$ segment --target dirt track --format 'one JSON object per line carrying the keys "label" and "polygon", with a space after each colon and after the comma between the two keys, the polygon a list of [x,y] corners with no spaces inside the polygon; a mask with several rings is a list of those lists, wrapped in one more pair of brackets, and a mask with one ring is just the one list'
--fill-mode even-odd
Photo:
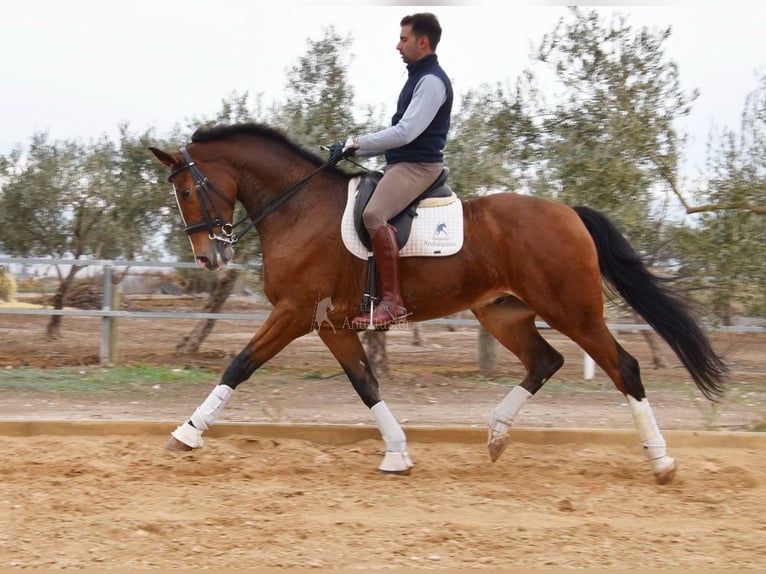
{"label": "dirt track", "polygon": [[676,448],[674,454],[683,462],[675,484],[655,486],[642,455],[632,446],[514,444],[496,464],[489,463],[483,445],[448,443],[410,445],[417,466],[410,477],[383,476],[374,471],[380,461],[379,440],[332,446],[298,440],[237,436],[209,439],[205,450],[174,456],[159,449],[159,436],[146,436],[4,438],[0,516],[5,524],[0,533],[0,566],[39,567],[293,568],[298,567],[343,568],[566,567],[744,568],[766,566],[766,459],[760,449]]}

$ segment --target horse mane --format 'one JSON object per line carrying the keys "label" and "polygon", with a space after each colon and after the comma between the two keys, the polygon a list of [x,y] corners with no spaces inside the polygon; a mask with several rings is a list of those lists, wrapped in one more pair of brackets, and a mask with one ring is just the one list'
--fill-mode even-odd
{"label": "horse mane", "polygon": [[[207,142],[241,136],[270,140],[284,146],[296,154],[310,161],[316,165],[324,164],[326,158],[323,158],[291,140],[284,132],[269,125],[249,122],[227,125],[220,125],[209,127],[202,127],[197,129],[192,136],[191,141],[195,143]],[[333,167],[332,170],[345,175],[355,175]]]}

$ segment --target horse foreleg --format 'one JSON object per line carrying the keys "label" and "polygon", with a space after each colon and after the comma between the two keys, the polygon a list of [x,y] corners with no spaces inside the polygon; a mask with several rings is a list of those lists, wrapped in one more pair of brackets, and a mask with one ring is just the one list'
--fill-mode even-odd
{"label": "horse foreleg", "polygon": [[409,474],[413,463],[407,451],[406,435],[386,404],[380,397],[379,384],[373,373],[362,344],[356,332],[347,330],[332,332],[328,330],[319,330],[319,336],[341,365],[363,403],[369,408],[385,442],[386,448],[384,458],[379,468],[380,472],[392,474]]}
{"label": "horse foreleg", "polygon": [[166,450],[173,451],[186,451],[204,447],[202,433],[207,430],[214,424],[223,408],[233,393],[235,389],[221,382],[211,392],[202,404],[195,410],[190,419],[178,426],[172,433],[165,445]]}
{"label": "horse foreleg", "polygon": [[495,462],[505,450],[509,442],[509,431],[517,415],[526,403],[563,364],[563,356],[546,342],[539,333],[534,323],[535,313],[515,297],[508,296],[497,300],[490,304],[472,310],[485,329],[521,360],[527,371],[527,375],[522,382],[511,390],[508,394],[491,412],[488,433],[488,447],[490,459]]}
{"label": "horse foreleg", "polygon": [[276,307],[243,350],[235,358],[226,369],[221,380],[195,411],[190,418],[173,431],[170,438],[165,445],[166,449],[172,451],[186,451],[203,447],[202,434],[213,425],[238,385],[249,378],[255,370],[269,360],[294,339],[308,332],[310,327],[306,322],[298,320],[291,313]]}
{"label": "horse foreleg", "polygon": [[407,443],[405,433],[383,400],[381,400],[370,409],[372,413],[386,445],[386,449],[383,460],[379,468],[382,473],[408,475],[414,465],[407,451]]}

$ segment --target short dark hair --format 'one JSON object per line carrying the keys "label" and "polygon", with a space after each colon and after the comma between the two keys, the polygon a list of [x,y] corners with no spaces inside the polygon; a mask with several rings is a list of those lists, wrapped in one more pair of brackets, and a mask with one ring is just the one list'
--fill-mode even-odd
{"label": "short dark hair", "polygon": [[419,13],[405,16],[400,22],[400,26],[410,25],[415,36],[418,38],[424,35],[428,37],[431,49],[435,50],[441,38],[442,29],[436,16],[431,13]]}

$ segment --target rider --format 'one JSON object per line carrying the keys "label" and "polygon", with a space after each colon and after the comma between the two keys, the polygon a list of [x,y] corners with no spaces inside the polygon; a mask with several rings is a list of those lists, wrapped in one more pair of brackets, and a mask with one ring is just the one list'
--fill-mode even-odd
{"label": "rider", "polygon": [[331,147],[332,155],[337,159],[355,154],[370,156],[385,153],[386,164],[384,174],[363,213],[363,222],[370,235],[382,290],[381,300],[371,316],[363,314],[353,320],[353,325],[366,327],[370,322],[377,329],[385,328],[409,315],[400,292],[399,267],[399,252],[394,227],[387,222],[403,210],[433,183],[443,171],[443,153],[450,124],[453,95],[451,83],[447,75],[439,65],[435,51],[441,37],[441,27],[436,16],[430,13],[419,13],[403,17],[400,23],[401,28],[399,41],[396,47],[408,68],[408,78],[399,95],[396,111],[392,118],[391,126],[375,133],[350,138]]}

